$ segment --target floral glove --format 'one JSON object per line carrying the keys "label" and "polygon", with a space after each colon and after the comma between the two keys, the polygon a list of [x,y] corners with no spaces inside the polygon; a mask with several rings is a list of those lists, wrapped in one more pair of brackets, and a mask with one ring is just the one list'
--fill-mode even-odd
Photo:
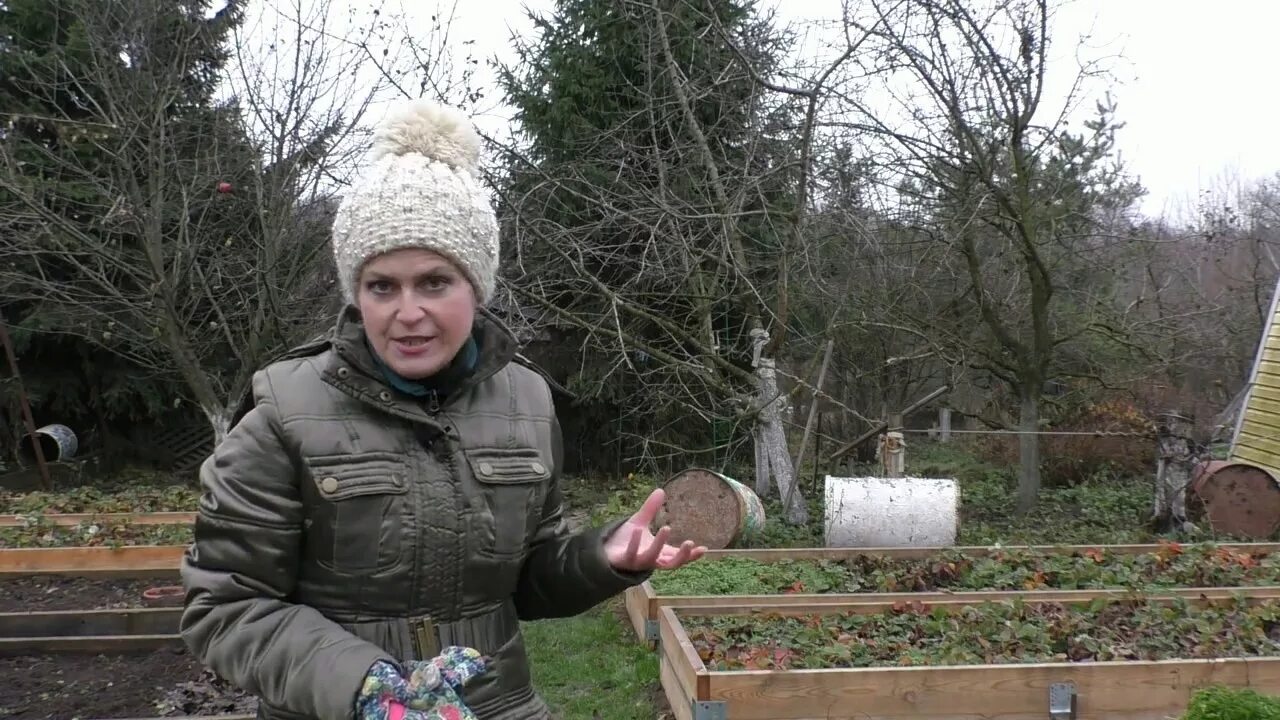
{"label": "floral glove", "polygon": [[459,693],[468,681],[486,670],[486,659],[471,648],[448,647],[439,656],[427,661],[417,661],[408,664],[409,678],[405,678],[395,666],[385,662],[375,663],[365,678],[356,706],[358,720],[477,720],[476,716],[463,702]]}

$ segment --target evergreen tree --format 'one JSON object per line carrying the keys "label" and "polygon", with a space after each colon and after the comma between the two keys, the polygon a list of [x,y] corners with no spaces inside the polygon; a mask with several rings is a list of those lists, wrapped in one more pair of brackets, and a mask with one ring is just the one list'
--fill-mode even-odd
{"label": "evergreen tree", "polygon": [[[766,77],[774,68],[783,43],[750,0],[664,0],[651,7],[601,0],[561,0],[549,16],[533,16],[537,41],[518,48],[518,63],[503,70],[500,80],[508,102],[517,109],[521,142],[504,157],[507,174],[500,189],[506,268],[517,301],[553,319],[588,356],[571,373],[568,384],[586,398],[608,402],[635,414],[626,421],[641,435],[695,411],[722,423],[741,418],[735,400],[751,392],[752,327],[768,314],[774,295],[780,244],[774,228],[793,195],[794,173],[783,168],[792,144],[785,137],[792,121],[788,107],[774,107],[753,72]],[[667,430],[686,449],[713,440],[684,422]]]}

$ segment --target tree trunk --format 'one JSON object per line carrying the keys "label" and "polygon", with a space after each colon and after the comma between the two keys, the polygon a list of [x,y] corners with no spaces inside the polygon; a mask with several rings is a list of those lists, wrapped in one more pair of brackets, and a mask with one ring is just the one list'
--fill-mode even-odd
{"label": "tree trunk", "polygon": [[1019,431],[1020,467],[1018,489],[1017,513],[1021,515],[1030,511],[1036,505],[1041,486],[1040,467],[1040,448],[1039,437],[1036,433],[1039,429],[1039,397],[1033,393],[1022,396],[1019,421]]}
{"label": "tree trunk", "polygon": [[213,431],[215,446],[223,441],[229,432],[234,410],[232,408],[220,407],[215,408],[205,407],[201,408]]}

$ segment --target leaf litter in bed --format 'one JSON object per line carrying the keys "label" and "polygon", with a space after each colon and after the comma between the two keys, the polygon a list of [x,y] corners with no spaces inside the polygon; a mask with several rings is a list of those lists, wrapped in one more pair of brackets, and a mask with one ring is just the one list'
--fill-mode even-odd
{"label": "leaf litter in bed", "polygon": [[0,528],[0,549],[17,548],[93,547],[114,547],[144,545],[185,545],[192,541],[192,526],[188,524],[160,525],[135,524],[117,521],[107,521],[97,522],[89,520],[70,526],[55,525],[40,519],[24,527],[10,527]]}
{"label": "leaf litter in bed", "polygon": [[702,661],[713,671],[737,670],[955,665],[1217,658],[1251,656],[1280,656],[1280,601],[1251,602],[1236,598],[1200,604],[1182,598],[1164,604],[1137,597],[1097,599],[1087,604],[1029,603],[1019,599],[962,606],[931,606],[917,602],[894,604],[893,609],[871,614],[840,613],[791,617],[776,615],[680,617]]}
{"label": "leaf litter in bed", "polygon": [[985,556],[949,549],[930,557],[909,559],[866,555],[839,561],[791,560],[771,563],[731,557],[694,563],[651,579],[654,591],[661,595],[903,592],[946,591],[1137,588],[1178,587],[1238,587],[1280,584],[1280,553],[1253,552],[1212,544],[1181,545],[1167,542],[1154,551],[1127,555],[1105,548],[1059,553],[1017,548],[1000,550]]}

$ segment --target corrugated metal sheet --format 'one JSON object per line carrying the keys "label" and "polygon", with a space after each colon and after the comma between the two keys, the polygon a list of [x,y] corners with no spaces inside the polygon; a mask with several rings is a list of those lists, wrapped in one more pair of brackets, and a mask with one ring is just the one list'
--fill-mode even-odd
{"label": "corrugated metal sheet", "polygon": [[1280,309],[1280,281],[1273,292],[1268,322],[1262,334],[1247,390],[1248,394],[1238,419],[1232,443],[1231,459],[1249,463],[1266,469],[1280,476],[1280,318],[1276,317]]}

